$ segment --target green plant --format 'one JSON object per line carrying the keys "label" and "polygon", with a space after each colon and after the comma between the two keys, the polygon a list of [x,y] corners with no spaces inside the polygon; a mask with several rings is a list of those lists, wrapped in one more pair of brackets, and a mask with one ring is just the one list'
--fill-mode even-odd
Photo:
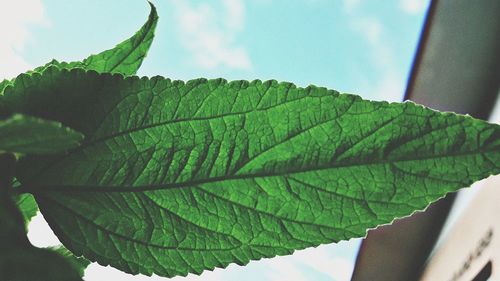
{"label": "green plant", "polygon": [[245,264],[252,260],[290,254],[295,250],[362,236],[368,229],[411,214],[443,196],[500,171],[500,126],[453,113],[441,113],[410,102],[396,103],[366,101],[359,97],[313,86],[299,88],[289,83],[270,81],[235,81],[198,79],[185,82],[158,77],[142,78],[134,76],[149,49],[158,18],[153,5],[145,25],[132,37],[112,49],[90,57],[81,62],[62,63],[55,61],[0,84],[0,150],[5,151],[0,157],[0,221],[0,273],[4,280],[81,280],[82,269],[89,263],[85,259],[72,257],[65,248],[58,249],[63,255],[49,249],[39,249],[30,245],[25,235],[25,223],[36,213],[36,203],[56,234],[67,249],[77,256],[131,273],[156,274],[169,277],[226,266],[231,263]]}

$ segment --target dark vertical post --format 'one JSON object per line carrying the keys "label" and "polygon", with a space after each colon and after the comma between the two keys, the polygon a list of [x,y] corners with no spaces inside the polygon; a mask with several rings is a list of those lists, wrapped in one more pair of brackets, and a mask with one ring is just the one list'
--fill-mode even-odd
{"label": "dark vertical post", "polygon": [[[500,1],[494,0],[471,1],[467,0],[435,0],[431,3],[407,88],[405,98],[441,111],[452,111],[464,114],[469,114],[477,118],[487,119],[497,98],[500,79]],[[352,279],[356,281],[367,280],[419,280],[428,257],[438,237],[452,205],[454,196],[450,195],[428,207],[425,212],[417,213],[410,217],[398,220],[394,224],[381,227],[369,232],[360,249]]]}

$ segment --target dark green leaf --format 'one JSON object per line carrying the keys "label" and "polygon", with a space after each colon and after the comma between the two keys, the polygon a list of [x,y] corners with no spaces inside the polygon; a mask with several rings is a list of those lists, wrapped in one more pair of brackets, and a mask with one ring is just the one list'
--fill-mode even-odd
{"label": "dark green leaf", "polygon": [[62,256],[54,252],[33,247],[29,242],[24,231],[24,225],[22,216],[12,200],[10,189],[10,184],[13,174],[9,170],[13,172],[13,167],[15,163],[14,155],[2,154],[0,156],[0,263],[0,280],[5,281],[47,281],[62,280],[67,281],[82,280],[78,273],[68,261]]}
{"label": "dark green leaf", "polygon": [[26,247],[10,247],[6,249],[0,249],[0,276],[2,281],[51,281],[58,280],[67,281],[82,280],[78,271],[74,269],[72,264],[65,258],[57,253],[53,252],[49,250],[36,248],[30,245]]}
{"label": "dark green leaf", "polygon": [[88,260],[82,257],[77,257],[73,255],[70,251],[63,246],[59,246],[55,247],[49,249],[56,252],[63,256],[64,257],[66,257],[66,260],[71,263],[71,264],[76,271],[78,271],[80,276],[83,277],[85,269],[91,262]]}
{"label": "dark green leaf", "polygon": [[15,172],[16,159],[13,153],[0,153],[0,256],[2,251],[1,250],[14,245],[19,245],[24,246],[30,244],[25,236],[25,232],[23,220],[23,217],[12,200],[13,191],[12,187],[12,183]]}
{"label": "dark green leaf", "polygon": [[103,264],[108,264],[130,273],[158,274],[164,276],[185,275],[234,263],[245,264],[251,260],[289,254],[296,250],[365,235],[366,230],[420,210],[444,195],[500,171],[500,126],[464,116],[439,112],[411,103],[369,102],[356,96],[316,87],[299,88],[290,83],[211,80],[197,79],[185,83],[157,77],[151,79],[85,72],[77,69],[71,71],[49,68],[43,75],[21,76],[0,101],[0,106],[24,113],[57,120],[86,134],[85,144],[65,155],[45,157],[33,156],[22,159],[18,176],[25,191],[33,192],[43,214],[64,245],[73,252]]}
{"label": "dark green leaf", "polygon": [[16,114],[5,120],[0,120],[0,151],[4,151],[28,154],[48,154],[61,152],[78,146],[83,139],[83,135],[67,127],[62,126],[59,122],[50,121],[24,115]]}

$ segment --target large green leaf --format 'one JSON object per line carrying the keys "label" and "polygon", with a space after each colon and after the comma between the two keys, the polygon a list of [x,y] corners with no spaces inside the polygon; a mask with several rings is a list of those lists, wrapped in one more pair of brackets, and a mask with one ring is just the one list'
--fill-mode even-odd
{"label": "large green leaf", "polygon": [[104,265],[109,264],[127,272],[170,276],[197,273],[232,263],[245,264],[250,260],[289,254],[296,250],[365,235],[366,230],[422,209],[448,192],[455,191],[478,180],[500,172],[500,126],[464,116],[439,112],[411,103],[368,102],[359,97],[317,87],[299,88],[290,83],[233,81],[196,79],[185,83],[157,77],[151,79],[85,72],[77,69],[71,71],[48,68],[43,75],[21,75],[0,101],[0,107],[59,121],[84,133],[87,138],[82,146],[65,155],[45,157],[33,156],[23,159],[17,175],[22,184],[21,189],[33,193],[45,217],[62,242],[73,252]]}
{"label": "large green leaf", "polygon": [[4,151],[28,154],[48,154],[61,152],[78,146],[83,139],[83,135],[67,127],[62,126],[59,122],[50,121],[28,116],[16,114],[4,120],[0,120],[0,151]]}
{"label": "large green leaf", "polygon": [[[38,67],[33,70],[28,72],[28,74],[39,73],[52,66],[57,66],[61,68],[83,68],[87,70],[93,70],[100,72],[120,73],[124,75],[133,75],[137,72],[148,52],[154,37],[154,32],[159,18],[155,6],[149,2],[151,9],[148,20],[133,36],[117,45],[113,48],[88,57],[82,61],[68,62],[70,63],[53,60],[45,65]],[[13,80],[4,80],[0,82],[0,95],[2,95],[6,87],[13,84]]]}

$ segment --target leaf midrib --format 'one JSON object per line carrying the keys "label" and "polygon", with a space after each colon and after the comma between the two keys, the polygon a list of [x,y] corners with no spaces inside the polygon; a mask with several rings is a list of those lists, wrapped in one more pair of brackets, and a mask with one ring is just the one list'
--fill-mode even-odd
{"label": "leaf midrib", "polygon": [[[20,193],[32,193],[37,194],[41,191],[53,191],[69,193],[76,192],[139,192],[155,190],[170,189],[180,188],[224,181],[239,180],[268,177],[277,177],[286,175],[331,169],[361,166],[384,165],[405,162],[428,160],[450,157],[457,157],[478,154],[482,154],[490,152],[500,152],[499,149],[484,150],[480,149],[464,152],[443,154],[428,156],[423,156],[400,159],[360,162],[353,162],[341,163],[337,165],[328,165],[316,166],[305,169],[299,169],[278,173],[261,173],[237,175],[223,176],[189,181],[178,183],[170,183],[134,186],[91,185],[57,185],[53,184],[47,185],[25,185],[20,187]],[[495,170],[500,170],[497,166]],[[490,175],[496,173],[492,171]]]}
{"label": "leaf midrib", "polygon": [[[187,122],[204,121],[233,116],[239,116],[243,117],[247,114],[254,112],[266,111],[273,108],[281,106],[307,98],[306,96],[300,98],[286,101],[286,102],[263,108],[258,108],[250,110],[238,112],[228,112],[228,113],[211,116],[182,118],[167,120],[146,125],[142,125],[137,127],[131,128],[98,138],[89,141],[72,150],[51,162],[40,170],[35,177],[42,173],[53,166],[74,154],[82,151],[86,148],[99,143],[121,136],[144,130],[176,123]],[[327,118],[319,124],[314,124],[311,129],[320,124],[335,120],[336,119],[347,113],[355,101],[354,99],[345,110],[345,111],[335,116],[331,119]]]}

